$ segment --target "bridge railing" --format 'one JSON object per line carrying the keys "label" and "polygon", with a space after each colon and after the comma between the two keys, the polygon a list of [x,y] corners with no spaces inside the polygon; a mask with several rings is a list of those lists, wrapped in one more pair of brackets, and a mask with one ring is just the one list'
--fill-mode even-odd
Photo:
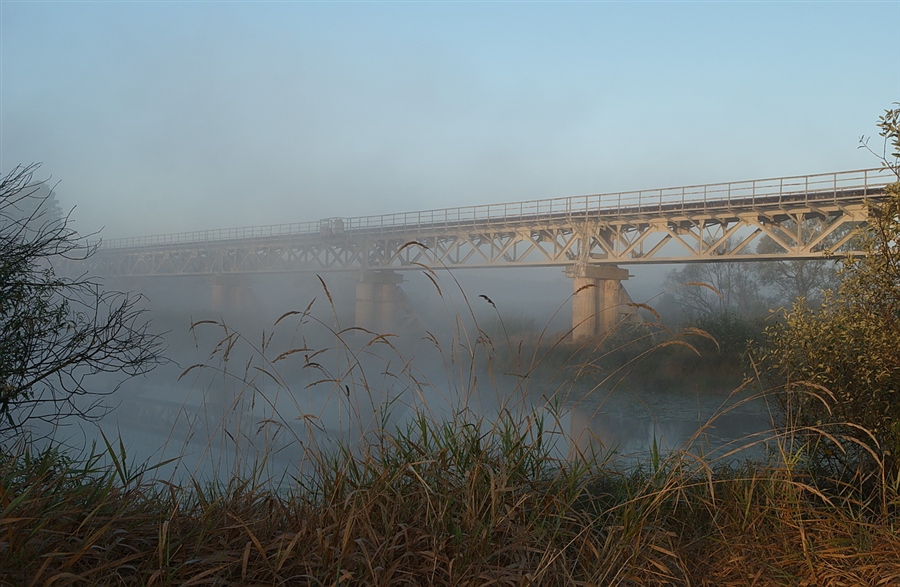
{"label": "bridge railing", "polygon": [[842,172],[612,193],[449,208],[348,218],[340,218],[340,228],[336,227],[337,218],[321,221],[208,230],[109,240],[103,242],[104,249],[114,249],[296,236],[334,237],[342,233],[362,231],[376,235],[394,232],[414,233],[419,230],[468,227],[481,228],[512,226],[556,220],[571,222],[599,216],[654,215],[684,211],[721,210],[733,206],[748,210],[763,206],[771,207],[784,203],[820,204],[850,199],[857,200],[878,193],[896,178],[889,169],[875,168]]}
{"label": "bridge railing", "polygon": [[320,222],[315,222],[284,224],[205,230],[188,232],[103,240],[103,247],[107,249],[131,248],[167,245],[190,244],[205,242],[240,240],[308,234],[317,233]]}
{"label": "bridge railing", "polygon": [[664,212],[728,208],[734,206],[749,210],[763,206],[776,206],[783,203],[815,203],[820,204],[850,199],[857,200],[880,192],[884,186],[897,179],[889,170],[878,168],[825,174],[776,178],[628,192],[571,198],[573,215],[601,213],[612,215],[635,214],[650,214]]}
{"label": "bridge railing", "polygon": [[570,221],[599,215],[618,216],[628,214],[654,214],[684,210],[720,209],[735,206],[748,210],[763,206],[802,202],[822,204],[843,199],[858,199],[877,193],[887,184],[896,179],[888,169],[866,169],[856,171],[657,189],[462,207],[360,217],[344,219],[344,229],[374,233],[398,231],[413,232],[418,229],[453,228],[465,226],[490,227],[521,224],[530,221],[540,222],[555,219]]}

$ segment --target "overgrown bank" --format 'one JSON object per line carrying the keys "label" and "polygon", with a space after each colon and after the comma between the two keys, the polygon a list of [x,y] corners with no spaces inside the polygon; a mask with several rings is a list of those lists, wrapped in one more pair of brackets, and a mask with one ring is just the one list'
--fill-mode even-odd
{"label": "overgrown bank", "polygon": [[318,458],[315,474],[301,478],[286,492],[276,492],[264,478],[232,479],[224,484],[178,486],[129,473],[126,462],[103,467],[96,458],[76,462],[57,452],[5,454],[0,462],[0,498],[2,505],[0,584],[7,585],[397,585],[525,585],[889,585],[900,581],[900,496],[896,482],[873,486],[866,478],[846,479],[839,486],[818,478],[806,467],[803,449],[776,454],[772,463],[758,467],[717,467],[682,453],[630,473],[614,473],[583,458],[561,463],[548,455],[549,438],[520,430],[541,430],[540,422],[500,421],[485,435],[477,422],[432,423],[421,417],[407,431],[371,444],[368,452]]}
{"label": "overgrown bank", "polygon": [[488,334],[501,342],[494,358],[500,369],[517,371],[520,375],[561,385],[574,380],[585,388],[608,389],[622,386],[637,390],[652,390],[726,393],[740,387],[748,377],[754,376],[753,365],[748,353],[765,338],[766,321],[762,318],[745,318],[729,313],[696,319],[674,330],[651,320],[637,324],[625,324],[601,340],[575,344],[566,340],[553,340],[538,331],[505,340],[500,329],[496,327]]}

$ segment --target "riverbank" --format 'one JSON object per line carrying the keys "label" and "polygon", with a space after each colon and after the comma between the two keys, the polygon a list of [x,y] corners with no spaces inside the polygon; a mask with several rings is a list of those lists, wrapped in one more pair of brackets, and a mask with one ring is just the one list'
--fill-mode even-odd
{"label": "riverbank", "polygon": [[[623,346],[604,350],[552,346],[543,354],[480,336],[471,344],[434,345],[444,363],[429,379],[385,337],[335,336],[333,346],[317,351],[295,344],[284,350],[265,337],[260,346],[220,325],[204,325],[224,332],[208,363],[186,368],[201,391],[202,414],[178,412],[199,426],[186,433],[210,450],[214,433],[226,467],[186,476],[183,472],[207,470],[185,464],[175,477],[171,463],[134,463],[117,439],[86,456],[23,445],[8,445],[0,457],[0,585],[486,585],[887,585],[900,580],[900,483],[878,468],[840,477],[816,465],[803,443],[831,442],[827,434],[794,438],[788,432],[760,435],[752,432],[715,450],[695,450],[696,441],[664,446],[675,434],[653,425],[634,448],[644,454],[624,467],[593,441],[612,426],[595,426],[595,418],[621,403],[623,427],[634,437],[638,410],[645,409],[658,421],[678,422],[664,389],[635,399],[598,395],[618,364],[631,373],[619,388],[658,371],[653,359],[682,360],[671,352],[695,354],[686,344],[646,339],[647,353]],[[695,440],[725,431],[729,411],[701,412],[693,402],[677,410],[697,412],[688,435]],[[417,365],[442,365],[418,346]],[[351,444],[328,433],[358,429]],[[587,394],[575,403],[559,393],[576,389]],[[734,405],[745,405],[747,387],[731,395]],[[617,348],[640,360],[618,362]],[[134,411],[151,425],[153,410]],[[756,447],[758,461],[741,460]]]}
{"label": "riverbank", "polygon": [[111,444],[100,454],[78,459],[53,450],[37,454],[20,449],[0,458],[0,500],[4,509],[0,529],[0,585],[191,585],[368,585],[424,584],[441,585],[526,584],[535,585],[888,585],[900,580],[900,497],[896,483],[865,477],[836,480],[807,467],[803,448],[791,448],[785,436],[767,463],[730,466],[684,453],[651,454],[645,463],[626,472],[612,470],[582,454],[564,462],[552,456],[553,439],[537,415],[524,422],[503,417],[484,432],[484,423],[459,419],[438,424],[421,415],[396,435],[372,437],[365,451],[311,455],[312,470],[274,491],[273,480],[253,475],[179,484],[153,479],[153,469],[135,467]]}
{"label": "riverbank", "polygon": [[[561,340],[536,333],[530,336],[521,336],[508,340],[495,336],[492,341],[497,347],[492,366],[501,371],[518,372],[520,376],[564,386],[576,380],[580,385],[608,389],[615,387],[628,387],[632,389],[666,389],[678,392],[726,393],[741,386],[747,378],[755,376],[746,354],[752,338],[727,340],[720,334],[689,326],[674,332],[647,325],[640,325],[633,328],[623,328],[602,340],[576,344],[565,338]],[[761,336],[761,330],[754,335]]]}

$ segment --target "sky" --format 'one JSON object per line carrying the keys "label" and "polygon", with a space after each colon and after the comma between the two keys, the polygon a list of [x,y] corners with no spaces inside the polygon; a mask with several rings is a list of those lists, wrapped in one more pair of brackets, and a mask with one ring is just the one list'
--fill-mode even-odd
{"label": "sky", "polygon": [[879,149],[876,118],[900,99],[900,2],[85,2],[0,1],[0,173],[22,164],[42,162],[38,175],[54,183],[63,208],[74,208],[75,229],[111,238],[228,227],[314,221],[325,217],[354,216],[877,167],[877,158],[857,148],[860,135],[874,135],[871,144]]}

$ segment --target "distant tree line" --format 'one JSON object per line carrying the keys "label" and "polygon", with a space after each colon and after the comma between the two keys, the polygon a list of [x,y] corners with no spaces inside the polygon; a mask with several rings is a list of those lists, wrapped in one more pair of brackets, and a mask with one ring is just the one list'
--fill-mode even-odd
{"label": "distant tree line", "polygon": [[[727,314],[743,318],[756,318],[766,315],[769,310],[792,305],[796,301],[801,299],[815,307],[822,302],[825,292],[837,286],[839,262],[824,258],[818,259],[773,261],[693,263],[668,272],[665,282],[668,292],[668,305],[683,321],[711,318]],[[757,245],[756,252],[760,254],[785,253],[784,249],[769,236],[764,236]],[[825,225],[821,221],[813,219],[804,223],[799,229],[808,235],[821,233]],[[787,231],[796,232],[798,228],[792,220],[782,225]],[[835,242],[845,234],[838,231],[828,236],[828,242]]]}

